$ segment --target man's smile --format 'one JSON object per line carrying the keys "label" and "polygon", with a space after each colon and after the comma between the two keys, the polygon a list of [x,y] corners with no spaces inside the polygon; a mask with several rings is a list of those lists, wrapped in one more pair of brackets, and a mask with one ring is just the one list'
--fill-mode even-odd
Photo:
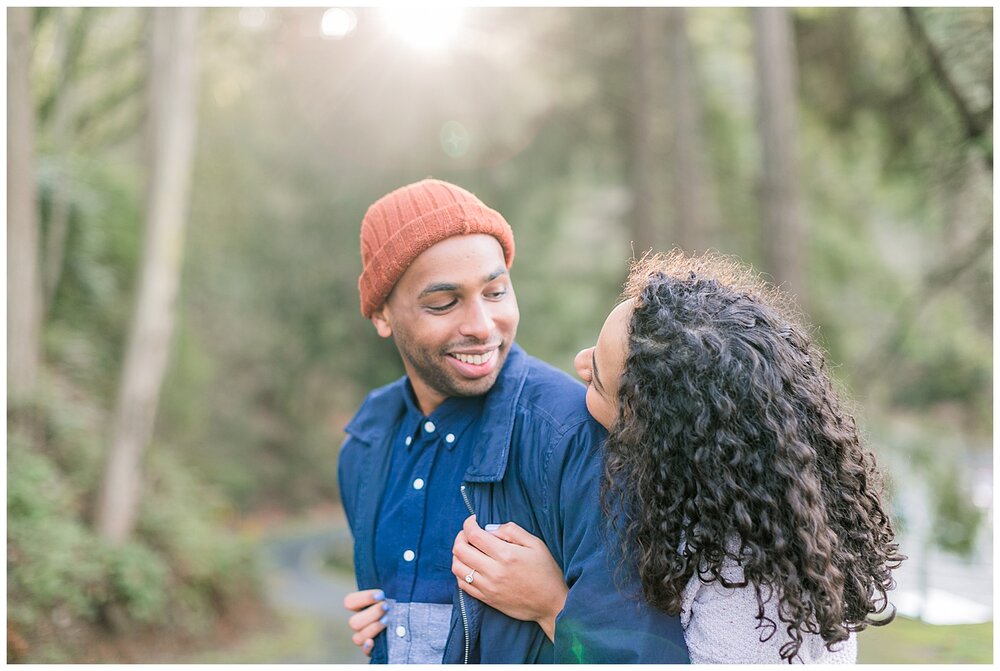
{"label": "man's smile", "polygon": [[465,378],[478,378],[492,373],[496,367],[498,347],[487,349],[469,350],[461,352],[449,352],[447,356],[452,365]]}

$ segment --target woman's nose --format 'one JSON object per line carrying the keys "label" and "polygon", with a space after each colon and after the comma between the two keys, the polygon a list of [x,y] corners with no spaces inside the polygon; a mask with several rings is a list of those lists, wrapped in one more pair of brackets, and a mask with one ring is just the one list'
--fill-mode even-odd
{"label": "woman's nose", "polygon": [[589,383],[592,376],[592,357],[593,347],[589,347],[579,352],[574,359],[574,366],[579,377],[585,382]]}

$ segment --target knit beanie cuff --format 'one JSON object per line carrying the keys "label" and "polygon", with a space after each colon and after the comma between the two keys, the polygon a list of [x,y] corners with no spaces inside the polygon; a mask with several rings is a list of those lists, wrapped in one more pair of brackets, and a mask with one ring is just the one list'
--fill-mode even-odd
{"label": "knit beanie cuff", "polygon": [[367,319],[382,305],[404,272],[419,255],[434,245],[452,236],[461,235],[486,234],[495,237],[502,246],[507,269],[511,267],[514,256],[514,240],[512,230],[502,215],[478,202],[467,201],[454,203],[423,214],[397,229],[383,245],[375,251],[365,265],[358,282],[362,313]]}

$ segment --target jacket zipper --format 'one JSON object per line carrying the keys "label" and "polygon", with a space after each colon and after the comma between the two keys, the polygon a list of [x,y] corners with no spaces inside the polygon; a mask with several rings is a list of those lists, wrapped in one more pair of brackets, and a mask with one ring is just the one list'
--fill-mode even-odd
{"label": "jacket zipper", "polygon": [[[469,628],[466,607],[464,597],[464,592],[460,587],[458,592],[460,609],[463,623],[464,633],[464,664],[468,664],[469,656]],[[474,515],[475,513],[466,491],[466,485],[463,483],[460,488],[461,494],[466,506],[469,511],[470,515]]]}

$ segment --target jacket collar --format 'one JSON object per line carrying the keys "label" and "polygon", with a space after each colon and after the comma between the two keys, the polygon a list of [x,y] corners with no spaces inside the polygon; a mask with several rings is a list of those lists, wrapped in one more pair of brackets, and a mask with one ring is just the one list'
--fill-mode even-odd
{"label": "jacket collar", "polygon": [[465,480],[469,482],[494,482],[502,479],[506,470],[515,418],[515,410],[528,373],[528,356],[515,342],[511,348],[497,381],[487,394],[480,423],[480,434],[474,449],[470,465],[465,474]]}
{"label": "jacket collar", "polygon": [[390,439],[398,421],[405,414],[405,405],[404,396],[408,382],[407,377],[403,376],[394,382],[374,392],[365,402],[345,428],[346,432],[355,438],[370,445],[380,444],[384,441]]}
{"label": "jacket collar", "polygon": [[[513,343],[497,381],[486,395],[480,422],[480,432],[464,480],[471,482],[494,482],[502,479],[506,471],[515,416],[515,409],[528,374],[528,356],[517,344]],[[370,445],[379,445],[389,440],[406,410],[405,397],[408,381],[406,375],[373,394],[346,427],[346,431],[359,440]]]}

